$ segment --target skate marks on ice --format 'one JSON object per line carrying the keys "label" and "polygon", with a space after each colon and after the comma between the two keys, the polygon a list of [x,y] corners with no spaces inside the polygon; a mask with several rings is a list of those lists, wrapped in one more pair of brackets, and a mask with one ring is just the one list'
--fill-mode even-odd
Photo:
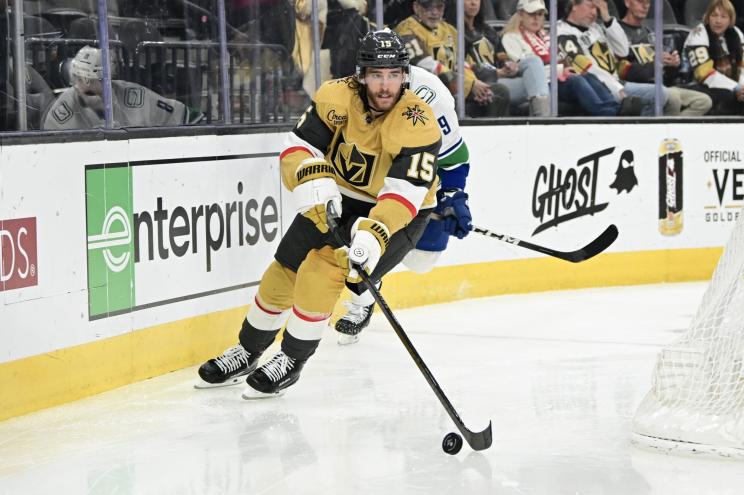
{"label": "skate marks on ice", "polygon": [[196,368],[183,370],[73,403],[0,423],[0,494],[245,494],[383,493],[388,494],[546,494],[602,493],[607,495],[701,493],[717,495],[738,493],[742,483],[733,471],[720,477],[715,470],[677,464],[664,456],[640,453],[629,445],[631,417],[648,387],[657,350],[676,337],[669,329],[684,328],[705,284],[678,284],[497,297],[395,312],[454,404],[474,425],[493,418],[494,444],[488,451],[475,453],[465,447],[454,457],[441,452],[441,438],[454,427],[383,318],[376,313],[358,345],[339,348],[330,329],[315,356],[309,361],[298,384],[276,399],[249,402],[240,398],[242,386],[202,390],[192,389]]}

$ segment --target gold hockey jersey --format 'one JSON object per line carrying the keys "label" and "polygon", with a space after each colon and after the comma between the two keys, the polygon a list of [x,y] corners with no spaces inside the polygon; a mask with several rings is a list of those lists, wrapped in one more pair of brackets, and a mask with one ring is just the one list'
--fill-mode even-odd
{"label": "gold hockey jersey", "polygon": [[[409,52],[411,64],[419,66],[437,75],[448,72],[456,71],[457,32],[455,27],[442,20],[436,29],[431,29],[419,22],[414,15],[402,20],[394,29],[402,38]],[[472,70],[466,67],[464,75],[465,96],[469,95],[476,77]]]}
{"label": "gold hockey jersey", "polygon": [[346,197],[375,204],[368,216],[384,223],[392,234],[410,222],[420,209],[436,206],[437,170],[437,157],[441,143],[441,134],[435,117],[430,107],[410,91],[406,91],[390,111],[374,119],[367,113],[356,89],[356,80],[352,77],[325,82],[317,91],[310,106],[301,117],[288,137],[280,157],[283,182],[291,191],[296,185],[295,172],[300,162],[310,156],[324,158],[336,169],[336,181],[342,194]]}

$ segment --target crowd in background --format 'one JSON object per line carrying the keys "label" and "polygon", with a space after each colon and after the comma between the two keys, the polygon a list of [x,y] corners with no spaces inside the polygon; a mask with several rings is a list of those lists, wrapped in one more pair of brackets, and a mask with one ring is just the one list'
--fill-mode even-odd
{"label": "crowd in background", "polygon": [[[317,0],[319,52],[317,70],[310,0],[225,0],[227,59],[223,59],[228,87],[223,89],[217,0],[107,0],[110,69],[112,81],[113,126],[190,124],[219,122],[244,123],[289,122],[301,113],[320,81],[353,75],[357,42],[368,30],[375,29],[376,5],[365,0]],[[403,37],[413,63],[437,75],[454,94],[461,79],[467,117],[550,116],[550,43],[545,0],[463,0],[465,69],[458,75],[455,0],[395,0],[384,2],[383,22]],[[83,53],[100,58],[98,0],[24,0],[22,38],[16,34],[14,3],[6,5],[0,23],[3,57],[0,66],[0,83],[2,130],[65,129],[103,126],[103,110],[97,99],[102,97],[96,66],[81,75]],[[655,105],[653,3],[649,0],[558,0],[557,71],[558,116],[651,116]],[[664,2],[662,109],[666,116],[741,115],[744,111],[742,60],[744,0],[658,0]],[[178,118],[158,118],[158,112],[178,108]],[[13,74],[24,63],[25,78]],[[24,53],[16,55],[17,46],[25,46]],[[88,109],[88,118],[78,118]]]}

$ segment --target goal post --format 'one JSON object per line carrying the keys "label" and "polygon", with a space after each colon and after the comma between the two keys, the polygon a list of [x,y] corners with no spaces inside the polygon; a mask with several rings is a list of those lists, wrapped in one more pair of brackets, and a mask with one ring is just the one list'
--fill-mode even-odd
{"label": "goal post", "polygon": [[744,460],[744,210],[742,210],[690,326],[681,339],[660,351],[654,371],[651,389],[641,403],[633,420],[633,444],[666,452],[715,455]]}

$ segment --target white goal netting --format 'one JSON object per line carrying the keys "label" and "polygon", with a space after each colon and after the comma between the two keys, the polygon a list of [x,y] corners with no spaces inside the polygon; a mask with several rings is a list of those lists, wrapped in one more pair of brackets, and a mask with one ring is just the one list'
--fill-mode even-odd
{"label": "white goal netting", "polygon": [[680,340],[662,350],[658,357],[651,389],[640,405],[633,422],[633,443],[670,452],[678,451],[690,453],[715,454],[727,457],[744,459],[744,212],[742,210],[689,329]]}

